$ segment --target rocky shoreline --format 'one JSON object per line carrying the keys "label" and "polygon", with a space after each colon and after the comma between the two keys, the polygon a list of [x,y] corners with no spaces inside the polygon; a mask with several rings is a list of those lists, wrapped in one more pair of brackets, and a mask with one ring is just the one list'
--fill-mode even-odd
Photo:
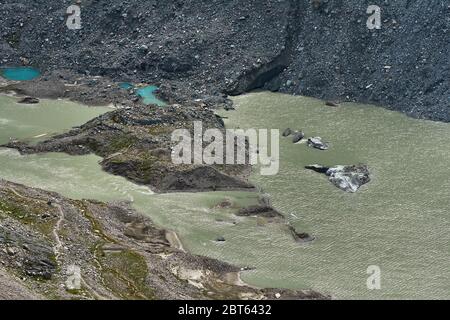
{"label": "rocky shoreline", "polygon": [[[105,99],[94,100],[97,95],[96,91],[81,82],[76,87],[68,86],[65,81],[59,80],[58,85],[53,86],[45,80],[40,80],[18,83],[9,83],[0,88],[0,92],[14,92],[20,95],[32,95],[36,98],[64,98],[83,103],[94,101],[98,104],[115,105],[114,110],[98,117],[79,127],[34,145],[30,145],[14,140],[3,146],[16,149],[23,153],[64,152],[74,156],[92,153],[104,158],[101,164],[104,170],[113,174],[123,176],[136,183],[150,186],[155,192],[189,192],[231,190],[251,190],[255,188],[247,180],[252,168],[247,165],[228,166],[224,165],[173,165],[171,155],[174,144],[171,140],[171,135],[174,129],[189,129],[193,135],[193,121],[202,121],[204,131],[211,128],[225,131],[223,121],[213,113],[213,109],[221,106],[195,101],[186,102],[182,105],[170,104],[163,108],[147,106],[138,101],[131,101],[127,91],[118,89],[118,84],[111,85],[109,79],[97,78],[98,90],[105,87]],[[64,86],[67,89],[49,94],[47,90]],[[123,99],[118,102],[119,92]]]}
{"label": "rocky shoreline", "polygon": [[[295,291],[278,289],[259,289],[233,283],[228,279],[239,279],[240,268],[211,259],[186,253],[170,245],[165,231],[154,226],[152,221],[131,209],[127,203],[113,203],[107,204],[89,200],[70,200],[58,194],[0,180],[0,217],[2,221],[0,237],[0,286],[5,289],[0,294],[1,298],[42,299],[274,299],[279,296],[283,299],[325,299],[330,298],[312,291]],[[70,269],[74,266],[79,267],[81,276],[80,287],[71,287]]]}
{"label": "rocky shoreline", "polygon": [[[252,168],[246,165],[236,166],[174,166],[170,158],[171,145],[170,134],[175,128],[191,128],[193,121],[201,120],[206,128],[224,129],[223,121],[213,113],[213,109],[224,106],[207,104],[201,101],[193,101],[182,105],[172,104],[162,108],[151,106],[145,106],[139,102],[122,101],[120,107],[116,104],[113,110],[69,131],[33,145],[13,140],[3,147],[14,148],[25,154],[52,152],[63,152],[73,155],[94,153],[104,158],[101,164],[104,170],[113,174],[121,175],[136,183],[147,185],[157,192],[186,192],[232,190],[257,190],[247,181]],[[124,231],[124,235],[133,239],[163,242],[165,247],[170,247],[170,256],[174,249],[187,260],[201,266],[201,271],[186,269],[189,264],[185,260],[179,261],[176,273],[177,278],[182,278],[197,289],[204,289],[207,285],[216,288],[218,292],[205,295],[189,292],[191,298],[252,299],[297,299],[326,299],[330,297],[311,291],[293,291],[281,289],[260,289],[251,287],[251,292],[242,292],[249,288],[240,279],[239,273],[247,268],[234,267],[206,258],[194,256],[184,251],[182,245],[175,233],[168,231],[160,231],[156,237],[154,233],[147,235],[142,234],[148,227],[139,222]],[[47,84],[42,86],[35,86],[31,81],[21,83],[8,83],[0,89],[3,93],[13,91],[20,96],[32,94],[36,98],[62,98],[55,93],[51,95],[45,92]],[[78,85],[74,93],[67,93],[74,89],[70,86],[66,89],[63,98],[71,96],[74,101],[94,101],[95,91],[85,91],[84,85]],[[258,208],[243,208],[237,214],[247,216],[260,213],[270,219],[284,221],[284,217],[269,206],[262,211]],[[178,288],[169,296],[158,296],[157,299],[169,299],[188,298],[187,293]],[[48,252],[51,270],[46,270],[45,274],[50,280],[59,267],[52,257],[51,251]],[[114,296],[110,293],[105,297],[99,292],[89,294],[83,291],[86,298],[130,298]],[[27,202],[33,198],[28,195],[28,188],[4,181],[5,186],[13,185],[15,189],[21,189]],[[297,242],[308,242],[314,239],[302,239],[294,230],[288,230]],[[29,298],[38,298],[41,288],[37,288]],[[59,298],[69,297],[64,290],[58,290]],[[106,251],[117,252],[116,244],[107,247]],[[214,273],[205,267],[210,265],[214,261]],[[111,100],[115,97],[115,90],[110,88]],[[227,283],[224,279],[235,279],[235,283]],[[77,92],[88,92],[80,98]],[[15,290],[20,293],[22,288],[16,286]],[[199,273],[204,282],[198,282]],[[140,220],[144,218],[138,214],[134,213]],[[165,257],[168,253],[165,251],[161,255]],[[17,269],[12,277],[17,277]],[[25,88],[30,88],[35,91],[31,92]]]}

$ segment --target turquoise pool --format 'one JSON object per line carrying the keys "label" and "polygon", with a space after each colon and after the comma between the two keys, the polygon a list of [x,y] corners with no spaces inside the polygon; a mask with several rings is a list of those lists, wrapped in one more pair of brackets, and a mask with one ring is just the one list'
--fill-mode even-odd
{"label": "turquoise pool", "polygon": [[137,90],[137,94],[143,99],[143,103],[147,105],[154,104],[160,106],[164,106],[165,104],[166,103],[158,99],[155,95],[155,91],[159,88],[155,86],[147,86]]}
{"label": "turquoise pool", "polygon": [[27,81],[32,80],[40,76],[40,72],[36,69],[31,67],[14,67],[12,68],[6,68],[0,69],[0,75],[6,79],[8,80],[19,81]]}
{"label": "turquoise pool", "polygon": [[118,84],[121,89],[128,90],[135,88],[136,90],[136,94],[143,99],[143,103],[147,105],[155,104],[156,105],[161,106],[165,106],[166,104],[165,102],[158,99],[155,95],[155,93],[158,89],[158,87],[153,85],[140,88],[136,88],[132,83],[127,82],[123,82]]}

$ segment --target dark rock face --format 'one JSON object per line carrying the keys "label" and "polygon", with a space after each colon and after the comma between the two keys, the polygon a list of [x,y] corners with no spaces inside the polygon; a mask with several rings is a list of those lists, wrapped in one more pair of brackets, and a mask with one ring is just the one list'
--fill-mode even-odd
{"label": "dark rock face", "polygon": [[254,205],[256,206],[252,206],[240,209],[237,214],[239,216],[257,216],[267,218],[284,218],[284,216],[272,207],[271,206],[259,205]]}
{"label": "dark rock face", "polygon": [[296,241],[299,243],[307,243],[311,242],[315,240],[315,237],[310,235],[307,233],[301,233],[297,231],[294,227],[290,226],[289,225],[289,229],[295,241]]}
{"label": "dark rock face", "polygon": [[[368,6],[375,3],[368,1],[332,1],[322,0],[319,7],[315,7],[306,0],[297,2],[302,9],[296,25],[299,34],[295,39],[296,50],[292,52],[293,57],[287,69],[272,82],[285,83],[290,79],[295,85],[279,87],[279,91],[333,100],[366,102],[388,107],[418,118],[428,118],[441,121],[450,121],[450,106],[448,77],[450,72],[449,56],[444,53],[450,51],[450,43],[446,40],[450,27],[450,10],[447,3],[434,1],[425,6],[419,1],[410,1],[404,0],[380,3],[382,26],[380,30],[369,30],[365,24],[369,16],[366,12]],[[265,86],[270,89],[272,83]]]}
{"label": "dark rock face", "polygon": [[[157,0],[137,1],[91,1],[82,3],[82,30],[68,30],[65,23],[65,12],[69,4],[56,0],[46,0],[45,5],[23,0],[16,1],[8,0],[2,2],[0,13],[2,17],[2,32],[8,41],[0,43],[7,47],[4,58],[7,64],[19,64],[20,55],[29,58],[32,64],[43,70],[70,69],[79,72],[111,77],[118,81],[147,82],[169,82],[170,90],[178,91],[192,98],[201,98],[205,95],[216,95],[225,90],[247,90],[251,84],[237,83],[237,79],[253,72],[269,74],[248,81],[262,86],[272,75],[274,68],[277,75],[287,64],[278,61],[272,66],[266,67],[282,53],[287,33],[286,29],[291,4],[288,0],[262,2],[255,0],[208,1],[198,0],[189,1],[167,0],[162,7]],[[40,30],[40,36],[36,36],[35,30]]]}
{"label": "dark rock face", "polygon": [[0,258],[9,265],[14,266],[20,266],[22,271],[25,275],[46,280],[51,279],[52,275],[56,272],[56,263],[51,244],[43,237],[29,232],[28,233],[24,232],[22,228],[17,228],[13,229],[7,224],[4,226],[0,226],[0,246],[3,250],[0,249]]}
{"label": "dark rock face", "polygon": [[196,0],[186,2],[167,0],[162,7],[156,0],[140,1],[90,1],[82,4],[82,31],[68,30],[65,25],[65,11],[68,5],[58,0],[39,2],[24,0],[4,0],[0,9],[2,33],[0,40],[3,65],[21,65],[21,56],[44,71],[67,69],[77,73],[106,76],[121,81],[161,83],[164,90],[169,89],[181,97],[202,98],[223,92],[237,94],[261,87],[271,90],[341,101],[356,101],[373,103],[404,112],[414,117],[450,121],[449,79],[450,71],[450,43],[448,39],[450,10],[446,1],[431,1],[425,5],[419,1],[400,0],[380,3],[382,23],[381,30],[369,30],[366,25],[369,0],[316,0],[245,1],[241,0],[204,1]]}
{"label": "dark rock face", "polygon": [[318,173],[325,174],[327,173],[330,168],[328,167],[323,166],[319,165],[310,165],[305,167],[306,169],[314,171]]}
{"label": "dark rock face", "polygon": [[306,135],[302,132],[297,132],[295,133],[294,134],[293,139],[293,143],[297,143],[301,141],[305,136]]}
{"label": "dark rock face", "polygon": [[29,259],[25,261],[24,266],[25,273],[30,276],[46,279],[47,280],[51,278],[53,273],[55,272],[56,267],[55,263],[47,259],[35,260],[37,259]]}
{"label": "dark rock face", "polygon": [[212,167],[203,166],[183,171],[178,171],[169,173],[162,178],[161,182],[158,186],[159,189],[166,191],[174,191],[187,190],[196,191],[234,189],[253,189],[252,185],[235,177],[230,176]]}

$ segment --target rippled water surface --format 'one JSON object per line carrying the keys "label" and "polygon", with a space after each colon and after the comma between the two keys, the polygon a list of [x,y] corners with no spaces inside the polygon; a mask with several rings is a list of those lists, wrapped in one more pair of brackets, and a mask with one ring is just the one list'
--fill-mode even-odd
{"label": "rippled water surface", "polygon": [[112,110],[111,108],[103,107],[89,107],[80,105],[69,101],[59,100],[43,100],[38,104],[19,104],[16,98],[0,95],[0,144],[7,143],[10,138],[16,139],[33,143],[49,137],[54,134],[63,132],[69,130],[74,126],[81,125],[93,118],[101,114]]}
{"label": "rippled water surface", "polygon": [[[331,143],[331,150],[324,152],[310,149],[304,145],[294,145],[287,139],[281,140],[281,166],[279,175],[262,177],[257,169],[251,179],[272,196],[274,204],[298,230],[315,234],[318,240],[308,245],[300,245],[294,242],[283,224],[265,224],[255,218],[239,218],[234,215],[237,209],[214,209],[217,203],[228,197],[237,207],[256,203],[255,193],[229,192],[155,195],[147,188],[132,183],[123,178],[110,175],[101,170],[96,156],[73,157],[62,154],[20,156],[16,151],[0,148],[0,178],[59,192],[73,198],[94,198],[100,200],[131,200],[136,208],[148,215],[160,225],[178,232],[185,248],[197,254],[203,254],[242,266],[257,267],[254,271],[244,273],[243,279],[253,285],[299,289],[311,288],[343,298],[450,298],[450,168],[450,125],[411,119],[397,113],[374,107],[350,104],[335,108],[327,107],[319,100],[268,93],[257,93],[234,98],[238,110],[225,113],[228,127],[253,128],[303,129],[308,136],[318,135]],[[66,130],[108,110],[78,106],[64,108],[65,103],[57,101],[44,101],[35,106],[17,105],[11,97],[0,97],[0,143],[12,137],[23,139]],[[320,163],[327,165],[360,163],[367,163],[372,170],[373,181],[355,194],[347,194],[332,186],[323,176],[302,169],[305,164]],[[368,291],[366,285],[368,265],[378,265],[382,272],[382,290]],[[220,236],[226,237],[224,244],[213,241]]]}
{"label": "rippled water surface", "polygon": [[[281,169],[278,175],[266,177],[254,175],[253,180],[271,194],[275,205],[299,229],[315,234],[318,240],[310,246],[299,248],[279,245],[280,251],[263,252],[273,264],[264,262],[264,267],[244,278],[262,285],[276,284],[291,287],[304,285],[345,298],[363,297],[368,298],[450,298],[450,124],[411,119],[399,113],[375,107],[353,104],[345,104],[337,108],[327,107],[321,100],[270,93],[256,93],[235,98],[237,111],[227,113],[229,126],[247,128],[303,129],[307,136],[320,136],[331,144],[331,149],[326,152],[311,149],[304,145],[293,145],[290,139],[281,138]],[[332,186],[324,177],[302,169],[306,165],[316,163],[328,165],[366,163],[371,168],[373,181],[355,194],[347,194]],[[380,266],[382,274],[382,290],[369,292],[366,287],[366,270],[369,265]],[[275,274],[266,277],[267,270],[272,270]]]}

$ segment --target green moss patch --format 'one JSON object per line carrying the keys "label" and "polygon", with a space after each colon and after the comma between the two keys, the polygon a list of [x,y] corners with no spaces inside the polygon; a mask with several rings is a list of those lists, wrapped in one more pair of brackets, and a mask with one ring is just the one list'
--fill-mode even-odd
{"label": "green moss patch", "polygon": [[146,281],[148,273],[148,267],[144,257],[133,251],[129,250],[122,250],[124,251],[103,253],[99,260],[103,268],[102,275],[106,285],[117,295],[125,299],[153,299],[154,297],[153,291],[147,286]]}

